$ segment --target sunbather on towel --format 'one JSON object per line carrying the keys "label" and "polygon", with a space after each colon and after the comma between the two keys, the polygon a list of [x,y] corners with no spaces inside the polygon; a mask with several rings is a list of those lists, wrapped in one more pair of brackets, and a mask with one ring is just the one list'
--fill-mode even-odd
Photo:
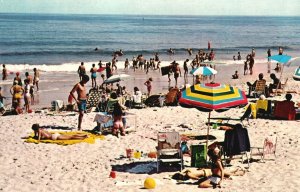
{"label": "sunbather on towel", "polygon": [[58,133],[53,133],[53,134],[45,130],[38,125],[40,124],[34,124],[33,123],[32,128],[34,131],[34,137],[38,138],[39,142],[41,140],[82,140],[88,137],[86,134],[82,134],[66,135],[62,135]]}
{"label": "sunbather on towel", "polygon": [[210,158],[212,162],[211,167],[211,171],[212,175],[207,177],[207,179],[199,184],[199,188],[205,188],[214,187],[216,186],[221,187],[221,184],[224,178],[225,177],[229,177],[233,175],[237,176],[241,176],[245,174],[245,171],[243,170],[237,169],[231,172],[225,170],[221,159],[220,150],[216,144],[214,142],[212,145],[208,146],[209,150],[208,151],[208,155]]}

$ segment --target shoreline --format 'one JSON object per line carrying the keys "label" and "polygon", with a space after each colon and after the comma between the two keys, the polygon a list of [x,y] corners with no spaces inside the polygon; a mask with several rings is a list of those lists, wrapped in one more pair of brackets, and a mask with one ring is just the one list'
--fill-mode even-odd
{"label": "shoreline", "polygon": [[[35,93],[35,104],[31,106],[34,110],[39,108],[51,106],[51,101],[56,100],[63,100],[66,105],[69,93],[73,87],[79,80],[78,74],[75,72],[55,72],[51,71],[49,72],[40,72],[41,77],[39,85],[40,87],[40,91]],[[126,86],[127,91],[133,93],[133,87],[137,86],[143,93],[147,92],[146,86],[144,86],[144,82],[151,76],[153,79],[153,94],[167,94],[169,87],[174,87],[175,83],[173,75],[171,75],[171,81],[169,84],[167,75],[161,77],[161,73],[157,70],[150,70],[147,75],[144,70],[138,69],[134,73],[133,69],[125,70],[120,67],[114,74],[129,74],[132,78],[120,82],[120,86]],[[254,65],[254,70],[253,75],[243,75],[243,65],[239,64],[225,65],[215,65],[218,72],[215,77],[215,82],[234,85],[243,90],[247,95],[248,88],[246,84],[246,81],[253,82],[258,78],[258,74],[262,72],[267,82],[271,82],[269,75],[267,72],[267,63],[257,64]],[[0,84],[4,96],[8,97],[4,104],[6,107],[11,101],[11,97],[9,90],[12,84],[12,79],[15,75],[9,75],[9,79],[1,83]],[[292,78],[293,73],[297,67],[295,66],[291,66],[289,67],[285,67],[283,72],[282,81],[287,78],[289,78],[288,84],[294,83],[297,84]],[[183,76],[184,71],[182,67],[181,68],[182,77],[178,77],[178,88],[185,84]],[[240,79],[232,79],[231,77],[237,69],[240,75]],[[97,75],[97,84],[101,84],[102,80],[99,72]],[[189,73],[188,78],[188,84],[192,84],[193,78]],[[86,85],[88,91],[91,87],[91,80]],[[280,73],[277,73],[273,70],[270,71],[276,74],[279,79]],[[212,79],[203,82],[206,83],[214,80]],[[87,65],[85,70],[89,71],[89,67]],[[272,69],[276,68],[275,67],[274,63],[271,68]],[[21,72],[21,78],[24,79],[24,77]],[[77,66],[73,68],[77,70]]]}

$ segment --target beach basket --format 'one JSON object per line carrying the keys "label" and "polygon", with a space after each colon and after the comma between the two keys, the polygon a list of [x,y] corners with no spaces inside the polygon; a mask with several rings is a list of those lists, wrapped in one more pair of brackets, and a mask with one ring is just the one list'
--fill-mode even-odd
{"label": "beach basket", "polygon": [[191,167],[203,167],[207,165],[206,161],[207,157],[207,146],[205,145],[191,145]]}

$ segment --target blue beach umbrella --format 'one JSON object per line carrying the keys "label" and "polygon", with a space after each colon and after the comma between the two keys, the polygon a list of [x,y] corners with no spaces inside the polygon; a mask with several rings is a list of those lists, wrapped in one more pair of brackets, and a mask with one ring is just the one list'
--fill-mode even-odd
{"label": "blue beach umbrella", "polygon": [[287,64],[291,59],[292,57],[288,55],[275,55],[268,57],[269,59],[274,60],[278,62],[283,64]]}
{"label": "blue beach umbrella", "polygon": [[[281,81],[284,66],[287,65],[292,58],[291,56],[287,55],[275,55],[268,57],[269,59],[274,60],[284,65],[283,66],[283,67],[281,71],[280,78],[279,78]],[[277,92],[279,84],[278,83],[275,93],[276,96],[277,94]]]}

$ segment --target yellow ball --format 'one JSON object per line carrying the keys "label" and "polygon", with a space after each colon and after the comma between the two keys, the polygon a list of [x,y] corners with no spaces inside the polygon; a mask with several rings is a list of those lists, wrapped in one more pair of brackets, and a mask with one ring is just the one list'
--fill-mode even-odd
{"label": "yellow ball", "polygon": [[151,178],[152,177],[147,177],[144,182],[144,187],[147,189],[153,189],[157,186],[156,185],[155,179]]}

